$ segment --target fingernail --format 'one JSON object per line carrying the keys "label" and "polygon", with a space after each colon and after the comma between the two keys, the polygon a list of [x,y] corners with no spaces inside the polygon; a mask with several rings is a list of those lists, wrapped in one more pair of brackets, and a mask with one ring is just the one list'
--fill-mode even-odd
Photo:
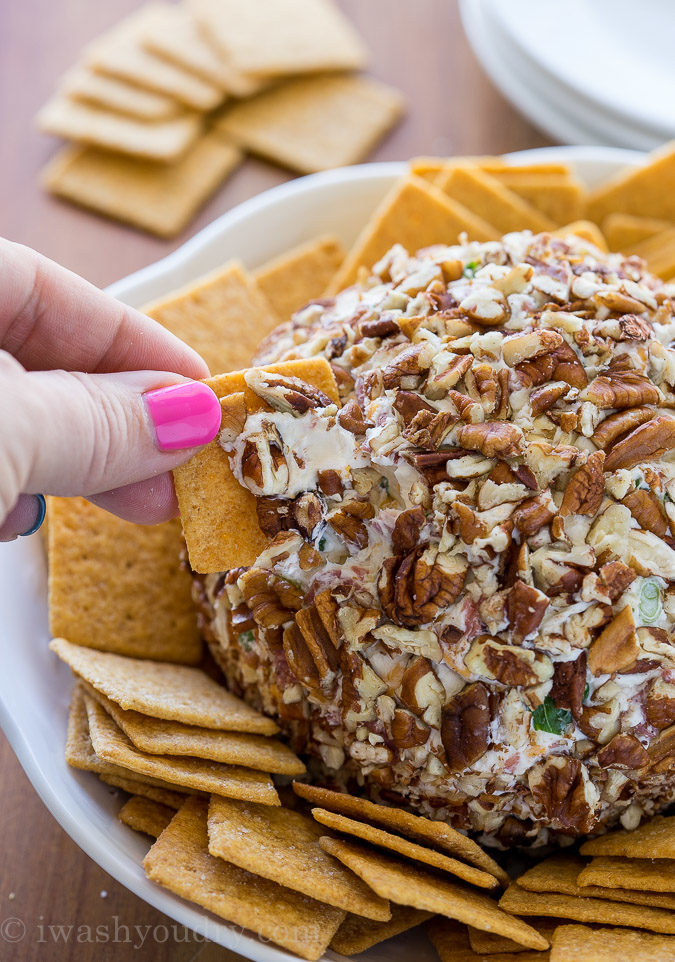
{"label": "fingernail", "polygon": [[221,412],[220,404],[215,394],[207,385],[195,381],[177,384],[147,392],[144,397],[149,414],[154,426],[158,448],[163,451],[175,450],[204,445],[212,440],[220,430]]}

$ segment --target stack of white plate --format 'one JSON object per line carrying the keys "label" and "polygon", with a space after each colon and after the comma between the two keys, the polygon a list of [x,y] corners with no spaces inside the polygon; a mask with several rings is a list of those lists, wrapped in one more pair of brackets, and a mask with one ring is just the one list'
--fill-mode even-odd
{"label": "stack of white plate", "polygon": [[495,0],[460,0],[461,14],[467,36],[483,68],[503,94],[540,129],[561,142],[572,144],[594,143],[648,150],[675,137],[675,2],[671,0]]}

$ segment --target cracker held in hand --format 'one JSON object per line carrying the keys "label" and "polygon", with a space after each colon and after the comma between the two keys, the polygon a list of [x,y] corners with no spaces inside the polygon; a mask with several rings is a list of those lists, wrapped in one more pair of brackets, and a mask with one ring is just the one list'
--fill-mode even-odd
{"label": "cracker held in hand", "polygon": [[75,645],[63,639],[54,639],[49,646],[78,676],[126,710],[134,710],[143,714],[207,728],[266,734],[274,734],[279,730],[276,724],[233,695],[199,669],[141,660],[95,651]]}
{"label": "cracker held in hand", "polygon": [[410,175],[397,183],[385,197],[366,224],[329,287],[328,292],[333,294],[354,283],[357,279],[359,266],[372,267],[394,244],[400,244],[411,252],[436,243],[453,244],[457,242],[461,233],[466,232],[470,240],[487,241],[499,238],[497,230],[458,202],[454,201],[432,184],[414,175]]}
{"label": "cracker held in hand", "polygon": [[[202,449],[187,463],[174,470],[173,475],[191,567],[198,573],[217,572],[252,563],[269,542],[258,524],[255,496],[234,477],[227,454],[216,439]],[[248,406],[255,404],[260,409],[260,400],[247,385],[245,377],[256,372],[266,372],[305,381],[337,402],[338,396],[335,380],[329,365],[323,358],[308,360],[296,360],[215,377],[205,381],[223,401],[223,427],[233,421],[243,426]]]}
{"label": "cracker held in hand", "polygon": [[243,870],[228,862],[210,855],[208,849],[206,801],[192,799],[185,804],[146,855],[143,864],[148,878],[238,926],[242,926],[306,959],[316,960],[321,957],[344,918],[345,912]]}
{"label": "cracker held in hand", "polygon": [[675,938],[617,928],[611,929],[607,928],[595,929],[579,925],[561,925],[556,930],[552,940],[551,962],[625,962],[671,962],[675,957]]}
{"label": "cracker held in hand", "polygon": [[223,114],[216,127],[249,151],[260,155],[300,173],[309,173],[355,163],[365,158],[373,147],[400,116],[403,108],[403,97],[394,89],[370,78],[359,75],[329,74],[321,76],[295,79],[249,100],[233,106]]}
{"label": "cracker held in hand", "polygon": [[36,123],[43,132],[74,141],[148,160],[167,162],[176,161],[201,134],[202,125],[199,117],[193,114],[184,113],[162,120],[149,122],[56,95],[38,113]]}
{"label": "cracker held in hand", "polygon": [[378,896],[360,879],[325,852],[318,844],[323,831],[309,816],[283,808],[274,808],[213,797],[210,801],[208,823],[210,853],[253,873],[347,911],[379,921],[388,921],[391,916],[388,902]]}
{"label": "cracker held in hand", "polygon": [[305,765],[288,746],[277,740],[260,735],[203,728],[150,717],[131,710],[126,711],[87,684],[87,693],[101,705],[136,748],[142,751],[157,755],[187,756],[251,768],[269,773],[292,775],[304,773]]}
{"label": "cracker held in hand", "polygon": [[429,938],[437,952],[441,962],[534,962],[548,962],[550,954],[546,951],[537,951],[523,950],[522,945],[512,951],[503,952],[480,955],[474,952],[470,944],[467,927],[454,920],[438,916],[430,921],[426,927]]}
{"label": "cracker held in hand", "polygon": [[482,888],[493,888],[497,886],[497,880],[491,875],[474,867],[463,863],[447,855],[414,843],[368,824],[324,809],[314,808],[311,815],[320,823],[339,832],[355,836],[364,841],[434,867],[456,876],[464,881]]}
{"label": "cracker held in hand", "polygon": [[281,320],[286,321],[298,310],[312,300],[321,296],[344,259],[345,252],[339,240],[331,235],[325,235],[293,249],[265,264],[254,273],[253,277]]}
{"label": "cracker held in hand", "polygon": [[588,886],[627,889],[637,889],[649,892],[675,893],[675,860],[608,857],[599,856],[593,859],[583,870],[578,877],[578,884],[584,888]]}
{"label": "cracker held in hand", "polygon": [[352,914],[348,914],[329,945],[333,950],[345,956],[358,954],[386,940],[394,937],[417,926],[432,917],[432,913],[421,911],[407,906],[391,905],[392,918],[388,921],[380,922]]}
{"label": "cracker held in hand", "polygon": [[138,751],[100,705],[89,696],[85,695],[91,740],[97,755],[105,760],[129,769],[142,775],[161,778],[180,786],[274,805],[280,805],[278,796],[270,778],[254,770],[193,758],[152,755]]}
{"label": "cracker held in hand", "polygon": [[260,341],[280,323],[280,319],[256,283],[238,261],[230,261],[223,267],[145,307],[144,312],[157,321],[199,353],[204,359],[212,372],[238,370],[250,364]]}
{"label": "cracker held in hand", "polygon": [[656,816],[632,831],[622,830],[610,833],[587,841],[582,845],[580,850],[582,855],[599,855],[624,856],[632,858],[675,859],[675,816]]}
{"label": "cracker held in hand", "polygon": [[412,839],[420,844],[446,852],[487,872],[504,884],[509,884],[510,877],[474,840],[457,831],[443,821],[429,819],[401,809],[374,803],[366,799],[300,782],[294,782],[293,787],[297,795],[314,805],[372,824],[378,825],[386,830]]}
{"label": "cracker held in hand", "polygon": [[49,613],[51,634],[65,636],[76,644],[136,657],[190,664],[200,661],[202,650],[191,593],[191,579],[179,564],[182,545],[180,522],[173,520],[154,526],[136,525],[118,518],[81,498],[49,498]]}
{"label": "cracker held in hand", "polygon": [[359,69],[364,65],[366,57],[364,46],[350,23],[331,0],[258,0],[254,3],[242,3],[238,0],[189,0],[188,6],[199,22],[204,32],[221,50],[233,67],[247,74],[262,75],[296,74],[324,70],[340,70]]}
{"label": "cracker held in hand", "polygon": [[93,148],[70,145],[58,152],[42,172],[42,181],[47,190],[54,195],[95,212],[165,238],[173,237],[182,231],[205,202],[243,160],[242,152],[222,136],[208,133],[197,140],[178,161],[171,164],[162,164]]}
{"label": "cracker held in hand", "polygon": [[500,899],[499,906],[506,911],[521,915],[536,915],[570,919],[578,921],[601,923],[645,929],[666,934],[675,934],[675,915],[672,910],[626,903],[598,898],[588,898],[565,894],[550,892],[538,893],[527,891],[514,882]]}
{"label": "cracker held in hand", "polygon": [[175,810],[169,807],[139,795],[131,798],[127,801],[118,814],[119,820],[134,830],[157,838],[170,822],[175,814]]}
{"label": "cracker held in hand", "polygon": [[497,932],[529,948],[546,949],[549,943],[530,926],[499,909],[492,899],[480,892],[452,882],[400,860],[353,843],[324,836],[320,839],[322,848],[336,857],[371,886],[381,896],[395,903],[441,914],[473,926]]}

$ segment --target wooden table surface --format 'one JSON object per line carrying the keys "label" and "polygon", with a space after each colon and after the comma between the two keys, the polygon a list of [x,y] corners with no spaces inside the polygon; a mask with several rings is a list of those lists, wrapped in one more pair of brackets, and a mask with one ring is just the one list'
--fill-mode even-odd
{"label": "wooden table surface", "polygon": [[[10,0],[0,3],[0,235],[34,247],[100,286],[107,284],[162,257],[223,212],[263,190],[289,179],[288,172],[251,158],[231,178],[182,237],[166,243],[48,198],[38,186],[39,171],[57,146],[52,140],[34,131],[32,119],[64,70],[75,60],[80,47],[138,5],[138,0]],[[76,847],[49,814],[24,775],[4,737],[0,735],[0,962],[30,962],[34,960],[152,962],[217,962],[233,956],[183,929],[124,889]],[[341,0],[341,4],[360,30],[372,51],[371,74],[402,89],[408,100],[408,112],[402,123],[373,154],[372,160],[402,160],[418,154],[496,153],[539,146],[548,143],[491,86],[470,50],[460,24],[456,0]]]}

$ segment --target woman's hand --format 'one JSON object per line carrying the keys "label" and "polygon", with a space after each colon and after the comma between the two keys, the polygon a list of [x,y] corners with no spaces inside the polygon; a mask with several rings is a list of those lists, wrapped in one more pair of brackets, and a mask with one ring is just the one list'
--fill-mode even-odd
{"label": "woman's hand", "polygon": [[176,515],[177,507],[170,471],[216,435],[220,424],[220,405],[213,391],[194,380],[208,376],[208,368],[199,355],[155,322],[99,291],[89,283],[29,249],[0,239],[0,540],[10,540],[34,526],[40,510],[39,493],[69,496],[82,495],[125,519],[139,523],[156,523]]}

